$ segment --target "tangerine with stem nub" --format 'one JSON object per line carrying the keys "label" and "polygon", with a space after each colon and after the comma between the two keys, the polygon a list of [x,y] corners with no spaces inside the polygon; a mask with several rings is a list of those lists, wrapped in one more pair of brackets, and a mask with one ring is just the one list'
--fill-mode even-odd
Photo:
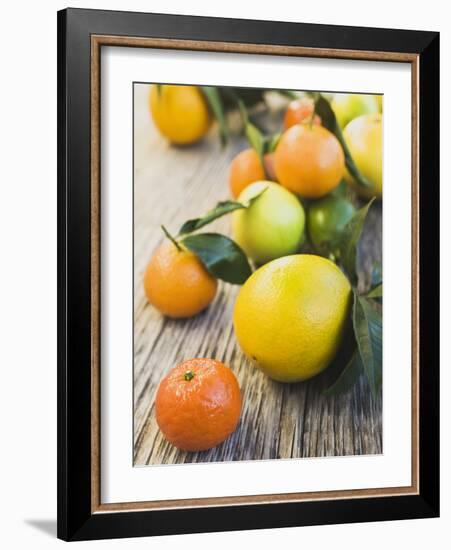
{"label": "tangerine with stem nub", "polygon": [[287,129],[297,124],[301,124],[303,123],[321,125],[321,118],[315,112],[315,104],[313,99],[308,97],[303,97],[298,99],[291,101],[287,108],[284,118],[284,128]]}
{"label": "tangerine with stem nub", "polygon": [[230,368],[220,361],[206,358],[195,358],[183,362],[175,367],[160,383],[156,397],[156,417],[158,425],[164,436],[169,442],[181,450],[190,451],[200,451],[209,449],[216,446],[225,440],[237,427],[241,411],[241,400],[240,389],[236,378]]}
{"label": "tangerine with stem nub", "polygon": [[302,197],[309,198],[319,198],[327,194],[338,186],[344,174],[345,168],[345,159],[343,150],[337,138],[327,129],[319,125],[297,124],[285,131],[276,148],[274,155],[274,167],[279,183],[291,191]]}
{"label": "tangerine with stem nub", "polygon": [[194,316],[206,308],[214,299],[217,289],[217,281],[207,270],[196,255],[187,249],[169,234],[163,226],[163,229],[169,240],[164,242],[152,256],[144,274],[144,289],[148,301],[164,315],[175,318],[184,318]]}

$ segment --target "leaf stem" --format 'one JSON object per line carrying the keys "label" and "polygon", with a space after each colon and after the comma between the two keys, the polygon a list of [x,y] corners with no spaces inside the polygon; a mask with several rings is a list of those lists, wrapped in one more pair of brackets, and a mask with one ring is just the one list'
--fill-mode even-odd
{"label": "leaf stem", "polygon": [[311,131],[312,129],[314,120],[316,113],[316,107],[317,103],[314,98],[313,101],[313,108],[309,123],[309,127]]}
{"label": "leaf stem", "polygon": [[161,225],[161,229],[162,229],[166,237],[175,245],[178,250],[178,251],[182,251],[182,249],[180,245],[177,241],[169,232],[165,227],[164,225]]}

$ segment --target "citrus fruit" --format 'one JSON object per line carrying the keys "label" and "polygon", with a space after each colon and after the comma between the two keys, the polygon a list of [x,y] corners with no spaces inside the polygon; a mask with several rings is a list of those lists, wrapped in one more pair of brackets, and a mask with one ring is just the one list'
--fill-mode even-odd
{"label": "citrus fruit", "polygon": [[377,96],[365,94],[335,94],[331,104],[333,110],[339,124],[342,129],[352,120],[364,114],[377,113],[379,110],[379,106]]}
{"label": "citrus fruit", "polygon": [[211,116],[206,102],[199,88],[195,86],[165,85],[153,85],[150,90],[149,101],[150,110],[154,121],[160,132],[174,144],[191,144],[202,138],[207,132],[211,123]]}
{"label": "citrus fruit", "polygon": [[379,95],[375,95],[376,100],[377,100],[379,111],[381,114],[383,111],[383,95],[381,94],[377,94]]}
{"label": "citrus fruit", "polygon": [[232,371],[223,363],[212,359],[196,358],[185,361],[174,368],[160,383],[156,396],[156,420],[165,438],[172,444],[181,450],[190,451],[197,451],[206,450],[216,446],[226,439],[236,428],[239,420],[241,409],[240,389],[236,378]]}
{"label": "citrus fruit", "polygon": [[236,198],[238,197],[243,189],[253,182],[265,179],[265,171],[259,156],[253,148],[249,148],[242,151],[235,156],[230,165],[229,178],[229,184],[232,195]]}
{"label": "citrus fruit", "polygon": [[267,177],[268,177],[270,181],[278,182],[277,181],[277,177],[275,173],[274,166],[274,154],[275,153],[271,152],[270,153],[266,153],[263,157],[263,161]]}
{"label": "citrus fruit", "polygon": [[297,197],[284,188],[275,183],[267,181],[260,181],[252,184],[243,190],[239,197],[239,202],[247,202],[256,195],[261,194],[248,208],[234,211],[232,215],[232,234],[234,239],[247,255],[258,264],[264,263],[276,258],[297,252],[301,243],[304,231],[305,219],[304,210]]}
{"label": "citrus fruit", "polygon": [[345,179],[356,191],[361,197],[370,198],[374,196],[379,198],[382,196],[383,142],[382,116],[380,113],[360,116],[350,122],[346,127],[343,134],[354,162],[364,177],[368,180],[371,185],[369,188],[358,184],[346,170],[345,174]]}
{"label": "citrus fruit", "polygon": [[284,132],[276,148],[274,156],[274,166],[278,181],[289,190],[303,197],[310,198],[318,198],[328,193],[338,186],[343,175],[345,165],[344,160],[344,154],[341,146],[336,137],[324,127],[316,125],[297,125],[293,126]]}
{"label": "citrus fruit", "polygon": [[344,228],[354,214],[356,210],[352,202],[345,197],[329,194],[329,195],[311,203],[307,212],[307,225],[310,238],[317,251],[324,253],[336,253],[334,244],[342,232]]}
{"label": "citrus fruit", "polygon": [[285,129],[287,129],[296,124],[305,123],[310,123],[318,125],[321,124],[321,119],[316,113],[314,116],[314,100],[308,97],[303,97],[298,99],[297,99],[290,102],[285,113],[283,125]]}
{"label": "citrus fruit", "polygon": [[308,379],[323,371],[332,361],[340,345],[346,327],[351,297],[351,287],[347,279],[336,265],[328,259],[313,255],[292,255],[274,260],[254,272],[241,288],[236,301],[233,319],[236,337],[244,353],[269,377],[282,382],[296,382]]}
{"label": "citrus fruit", "polygon": [[144,288],[148,301],[162,313],[167,316],[176,318],[191,317],[206,308],[214,298],[217,290],[217,281],[206,269],[195,254],[183,248],[179,249],[170,241],[166,241],[154,253],[148,265],[144,275]]}

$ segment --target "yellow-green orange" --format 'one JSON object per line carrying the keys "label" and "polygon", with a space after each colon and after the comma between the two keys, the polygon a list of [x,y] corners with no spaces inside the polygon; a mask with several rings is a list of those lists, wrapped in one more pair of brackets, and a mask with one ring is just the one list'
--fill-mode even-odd
{"label": "yellow-green orange", "polygon": [[206,102],[199,88],[195,86],[165,85],[158,86],[154,85],[150,88],[149,101],[150,109],[154,122],[161,133],[173,143],[183,145],[194,143],[203,137],[207,132],[211,123],[211,116]]}
{"label": "yellow-green orange", "polygon": [[379,112],[383,113],[383,95],[380,94],[375,96],[378,104],[379,110]]}
{"label": "yellow-green orange", "polygon": [[335,94],[331,105],[340,126],[342,129],[352,120],[362,115],[367,114],[375,113],[379,112],[379,104],[376,95],[360,94]]}
{"label": "yellow-green orange", "polygon": [[232,234],[234,239],[250,258],[259,264],[267,262],[276,258],[298,252],[304,234],[305,218],[303,207],[295,195],[278,184],[267,181],[259,181],[251,184],[243,190],[239,196],[239,201],[245,203],[260,193],[263,193],[246,209],[236,210],[232,217]]}
{"label": "yellow-green orange", "polygon": [[328,367],[339,348],[348,318],[351,294],[351,287],[347,279],[334,263],[322,257],[311,255],[293,255],[272,261],[254,272],[240,290],[235,306],[233,320],[237,339],[245,354],[254,361],[257,366],[270,377],[280,382],[297,382],[311,378]]}
{"label": "yellow-green orange", "polygon": [[368,180],[371,185],[370,187],[364,187],[358,184],[350,174],[346,171],[345,176],[346,181],[363,197],[368,198],[375,196],[380,198],[382,196],[383,144],[382,115],[379,113],[359,117],[350,122],[346,127],[343,134],[353,159],[358,168],[364,177]]}

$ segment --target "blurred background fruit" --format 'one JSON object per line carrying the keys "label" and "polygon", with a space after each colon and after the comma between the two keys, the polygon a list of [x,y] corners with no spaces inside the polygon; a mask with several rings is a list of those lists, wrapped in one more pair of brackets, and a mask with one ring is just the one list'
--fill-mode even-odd
{"label": "blurred background fruit", "polygon": [[321,124],[321,120],[319,116],[314,114],[314,102],[312,98],[306,96],[301,98],[291,101],[286,110],[283,123],[285,130],[296,124],[305,123],[310,124],[310,123],[318,125]]}
{"label": "blurred background fruit", "polygon": [[375,113],[379,112],[379,103],[377,99],[378,96],[365,94],[338,94],[340,93],[334,95],[331,105],[339,124],[342,129],[352,120],[362,115],[367,114]]}
{"label": "blurred background fruit", "polygon": [[264,263],[276,258],[297,252],[302,241],[305,223],[305,216],[303,208],[296,196],[276,183],[265,181],[260,181],[252,184],[245,188],[239,197],[239,202],[245,202],[265,190],[247,209],[237,210],[232,214],[232,237],[248,256],[258,264]]}
{"label": "blurred background fruit", "polygon": [[327,255],[331,253],[337,256],[337,251],[334,245],[341,234],[344,228],[354,214],[356,210],[352,202],[347,198],[339,194],[332,193],[321,199],[314,201],[308,206],[307,215],[307,224],[309,237],[317,252]]}
{"label": "blurred background fruit", "polygon": [[274,152],[270,152],[272,153],[266,153],[263,158],[263,161],[265,169],[266,174],[269,180],[272,181],[277,182],[277,177],[275,172],[274,163]]}
{"label": "blurred background fruit", "polygon": [[237,427],[241,411],[241,398],[239,385],[233,372],[224,364],[213,359],[197,358],[185,361],[174,368],[160,383],[156,397],[156,417],[158,425],[163,434],[168,441],[179,449],[187,451],[197,451],[206,450],[216,446],[226,439]]}
{"label": "blurred background fruit", "polygon": [[286,188],[302,197],[309,198],[318,198],[324,196],[338,186],[342,178],[345,167],[345,162],[343,150],[337,138],[327,129],[319,125],[315,125],[297,124],[285,131],[281,137],[274,154],[274,166],[278,181]]}
{"label": "blurred background fruit", "polygon": [[353,120],[346,126],[343,134],[354,161],[360,171],[371,185],[369,188],[358,184],[347,171],[345,174],[345,179],[355,190],[359,195],[365,198],[370,198],[374,196],[381,198],[382,194],[383,145],[382,141],[383,137],[382,116],[379,112],[375,114],[364,115]]}
{"label": "blurred background fruit", "polygon": [[377,94],[379,95],[375,95],[378,104],[379,110],[379,112],[382,113],[383,111],[383,95],[381,94]]}
{"label": "blurred background fruit", "polygon": [[230,165],[229,178],[229,186],[232,194],[236,199],[243,190],[250,184],[257,181],[265,179],[265,171],[260,158],[256,151],[252,148],[249,148],[242,151],[235,156]]}
{"label": "blurred background fruit", "polygon": [[185,249],[179,249],[170,241],[165,241],[156,251],[151,258],[144,275],[144,288],[147,300],[163,314],[170,317],[179,318],[191,317],[202,311],[211,303],[215,296],[217,288],[217,281],[205,268],[196,255]]}
{"label": "blurred background fruit", "polygon": [[270,377],[280,382],[297,382],[311,378],[328,367],[339,347],[345,330],[351,299],[351,287],[347,279],[336,265],[327,259],[312,255],[293,255],[275,260],[258,269],[245,283],[238,294],[233,317],[236,337],[245,354],[255,362],[258,367]]}
{"label": "blurred background fruit", "polygon": [[165,85],[153,85],[150,90],[149,101],[150,110],[155,124],[161,133],[172,143],[183,145],[194,143],[202,138],[208,131],[212,121],[209,109],[202,92],[195,86]]}

